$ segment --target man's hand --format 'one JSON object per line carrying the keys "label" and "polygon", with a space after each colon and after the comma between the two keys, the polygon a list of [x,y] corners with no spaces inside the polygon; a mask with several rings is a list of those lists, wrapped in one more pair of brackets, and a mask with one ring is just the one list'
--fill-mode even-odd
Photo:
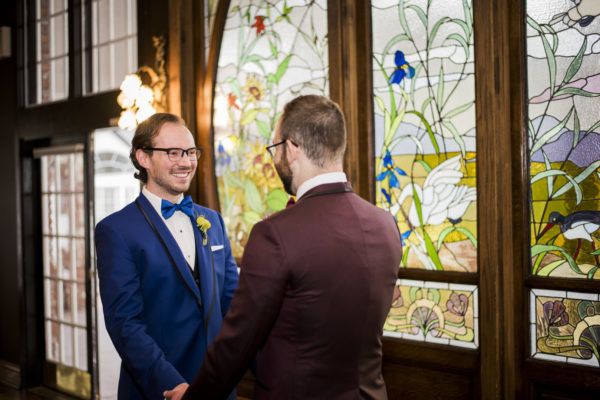
{"label": "man's hand", "polygon": [[180,400],[183,396],[189,385],[188,383],[181,383],[171,390],[170,390],[163,392],[163,396],[168,400]]}

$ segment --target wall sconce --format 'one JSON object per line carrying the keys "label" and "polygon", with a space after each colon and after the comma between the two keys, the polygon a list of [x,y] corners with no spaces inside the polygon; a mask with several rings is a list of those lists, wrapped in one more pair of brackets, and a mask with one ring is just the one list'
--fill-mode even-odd
{"label": "wall sconce", "polygon": [[157,112],[164,112],[167,110],[166,101],[166,88],[167,78],[165,70],[165,39],[162,35],[159,37],[153,37],[153,44],[156,49],[155,64],[155,70],[147,66],[142,66],[133,74],[126,75],[120,87],[121,91],[117,98],[117,102],[123,110],[119,118],[118,123],[119,128],[127,130],[133,130],[140,123],[152,115]]}

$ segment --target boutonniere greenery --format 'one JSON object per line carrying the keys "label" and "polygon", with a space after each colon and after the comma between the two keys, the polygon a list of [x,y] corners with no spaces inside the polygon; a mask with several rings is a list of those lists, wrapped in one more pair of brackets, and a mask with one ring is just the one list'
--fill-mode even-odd
{"label": "boutonniere greenery", "polygon": [[207,234],[208,230],[211,226],[211,224],[208,219],[201,215],[197,215],[196,222],[197,226],[199,229],[202,235],[202,242],[203,246],[207,244]]}

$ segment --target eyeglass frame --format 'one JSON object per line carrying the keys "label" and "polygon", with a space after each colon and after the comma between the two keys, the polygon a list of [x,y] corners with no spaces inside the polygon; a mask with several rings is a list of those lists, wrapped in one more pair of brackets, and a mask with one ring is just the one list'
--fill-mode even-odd
{"label": "eyeglass frame", "polygon": [[268,152],[272,159],[274,159],[275,154],[272,151],[272,149],[284,143],[289,140],[295,147],[300,147],[295,142],[288,138],[279,142],[265,147],[266,151]]}
{"label": "eyeglass frame", "polygon": [[[190,161],[198,161],[202,153],[202,147],[192,147],[187,149],[177,148],[167,148],[145,147],[140,148],[144,151],[161,151],[165,152],[169,160],[173,162],[176,162],[182,159],[185,153],[187,157]],[[178,158],[174,160],[171,157],[169,153],[174,150],[182,151],[181,152]],[[187,153],[191,150],[196,150],[198,156],[192,157]]]}

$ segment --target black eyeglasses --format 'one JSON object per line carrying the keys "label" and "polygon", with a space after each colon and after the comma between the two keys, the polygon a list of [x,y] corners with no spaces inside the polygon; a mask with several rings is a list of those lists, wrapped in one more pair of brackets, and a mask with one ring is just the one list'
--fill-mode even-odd
{"label": "black eyeglasses", "polygon": [[147,147],[143,147],[142,150],[147,151],[161,151],[166,152],[168,157],[170,161],[175,162],[180,161],[183,157],[185,153],[189,160],[198,160],[202,152],[202,147],[193,147],[188,149],[174,148],[163,148]]}
{"label": "black eyeglasses", "polygon": [[287,141],[289,140],[295,147],[299,147],[298,146],[295,142],[290,139],[285,139],[277,143],[267,146],[266,145],[266,149],[272,158],[274,158],[275,154],[275,147],[276,147],[283,144]]}

